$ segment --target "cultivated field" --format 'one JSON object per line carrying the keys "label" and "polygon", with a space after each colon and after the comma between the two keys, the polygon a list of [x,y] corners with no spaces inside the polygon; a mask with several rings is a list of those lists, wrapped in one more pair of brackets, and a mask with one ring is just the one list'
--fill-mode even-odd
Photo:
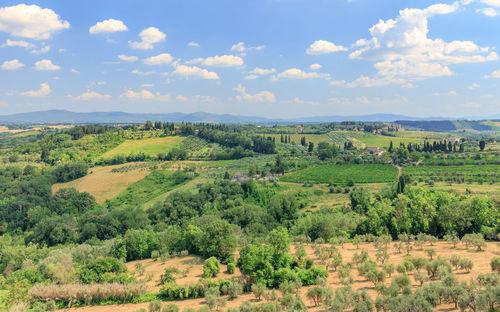
{"label": "cultivated field", "polygon": [[184,139],[183,137],[175,136],[170,136],[168,137],[151,138],[136,140],[128,140],[122,143],[113,149],[109,151],[102,155],[102,158],[107,159],[111,158],[118,155],[125,155],[143,153],[150,156],[155,156],[159,153],[167,153],[175,147],[179,145]]}
{"label": "cultivated field", "polygon": [[[479,252],[472,248],[468,249],[461,243],[455,249],[451,244],[441,241],[432,245],[428,243],[421,247],[414,246],[410,256],[430,259],[424,250],[429,249],[434,249],[436,253],[433,258],[441,257],[448,259],[453,255],[470,259],[473,263],[473,268],[470,272],[460,269],[454,269],[454,273],[460,281],[467,281],[479,275],[491,272],[490,260],[500,254],[500,249],[497,243],[488,243],[485,251]],[[170,259],[165,262],[150,260],[144,260],[127,263],[127,267],[134,272],[136,268],[136,263],[140,263],[145,269],[143,275],[136,275],[141,279],[145,279],[150,291],[158,291],[159,287],[155,285],[159,277],[167,267],[175,266],[182,272],[177,276],[177,284],[184,285],[193,284],[201,279],[202,263],[200,258],[188,256]],[[59,311],[78,312],[106,312],[117,311],[132,312],[142,308],[148,309],[149,303],[142,303],[138,304],[131,304],[100,306],[94,306],[65,309]],[[343,263],[353,262],[354,253],[359,253],[363,250],[367,251],[371,260],[375,261],[377,250],[372,243],[361,243],[359,248],[349,243],[337,247],[342,256]],[[355,267],[350,271],[354,281],[351,286],[355,290],[365,290],[374,299],[378,296],[373,285],[366,277],[359,275]],[[205,298],[178,301],[171,301],[164,304],[172,303],[178,306],[180,311],[189,308],[200,308],[206,305]],[[252,294],[246,293],[235,299],[227,301],[226,309],[238,307],[245,301],[256,303],[266,302],[267,300],[257,301]],[[406,252],[399,253],[392,242],[388,247],[389,258],[385,263],[392,263],[396,266],[405,260]],[[340,282],[337,272],[330,268],[327,285],[334,290],[343,286]],[[322,307],[315,307],[313,302],[306,295],[308,287],[301,287],[300,294],[309,311],[321,311]],[[315,254],[311,245],[306,245],[305,250],[307,254],[317,265],[321,265],[321,261]],[[434,311],[457,311],[452,304],[445,303],[438,306]],[[216,278],[227,278],[241,276],[238,270],[233,276],[225,274],[225,266],[221,266],[221,272]],[[410,278],[413,290],[418,289],[419,285],[414,279],[413,272],[407,273]],[[393,277],[401,274],[396,272],[383,283],[389,285]],[[295,247],[292,246],[290,253],[295,253]]]}
{"label": "cultivated field", "polygon": [[304,183],[305,182],[327,183],[344,185],[351,181],[355,183],[374,183],[393,182],[397,180],[398,174],[398,169],[395,167],[390,165],[374,164],[360,164],[356,165],[350,164],[346,164],[342,165],[322,165],[298,171],[294,173],[285,176],[280,180],[288,182]]}
{"label": "cultivated field", "polygon": [[491,181],[500,182],[500,165],[465,165],[461,166],[403,166],[403,172],[410,175],[415,179],[422,176],[425,179],[431,177],[443,178],[444,180],[454,178],[463,178],[467,182],[475,182],[482,181],[485,183],[490,183]]}
{"label": "cultivated field", "polygon": [[96,167],[89,169],[89,174],[81,178],[65,183],[54,184],[52,187],[54,193],[60,189],[65,188],[74,188],[81,192],[87,192],[94,196],[97,203],[102,203],[109,199],[113,198],[126,189],[131,185],[147,176],[150,172],[148,167],[141,166],[135,169],[123,171],[124,172],[113,172],[113,169],[126,168],[133,168],[134,163],[101,167]]}

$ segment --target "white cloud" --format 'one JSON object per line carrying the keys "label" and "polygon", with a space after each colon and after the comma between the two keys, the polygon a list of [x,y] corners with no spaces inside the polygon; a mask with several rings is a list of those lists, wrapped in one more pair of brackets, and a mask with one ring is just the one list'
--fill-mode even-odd
{"label": "white cloud", "polygon": [[141,87],[146,88],[150,88],[155,86],[152,84],[144,83],[146,84],[141,84]]}
{"label": "white cloud", "polygon": [[212,96],[196,95],[191,97],[187,97],[182,95],[178,95],[175,100],[186,103],[190,102],[205,103],[209,103],[214,101],[214,99]]}
{"label": "white cloud", "polygon": [[35,54],[38,55],[46,53],[50,51],[51,50],[51,46],[49,45],[45,45],[47,46],[44,46],[39,49],[35,49],[30,51],[31,54]]}
{"label": "white cloud", "polygon": [[153,70],[144,72],[137,69],[135,69],[130,72],[133,74],[144,76],[146,76],[151,75],[157,73],[154,71]]}
{"label": "white cloud", "polygon": [[79,71],[75,69],[71,69],[71,72],[74,73],[79,73]]}
{"label": "white cloud", "polygon": [[220,56],[208,57],[202,63],[206,66],[221,67],[225,67],[240,66],[244,64],[244,62],[242,58],[237,56],[231,55],[224,55]]}
{"label": "white cloud", "polygon": [[138,58],[137,56],[132,56],[121,54],[122,55],[118,55],[118,59],[123,60],[121,61],[131,62],[135,62],[139,59]]}
{"label": "white cloud", "polygon": [[3,46],[1,47],[22,47],[26,49],[31,49],[35,47],[34,45],[23,40],[16,41],[14,40],[7,39],[5,43],[1,45]]}
{"label": "white cloud", "polygon": [[259,78],[259,76],[254,74],[251,74],[244,77],[246,80],[253,80]]}
{"label": "white cloud", "polygon": [[497,7],[500,7],[500,0],[484,0],[480,1],[482,2],[489,5]]}
{"label": "white cloud", "polygon": [[15,59],[14,60],[8,61],[4,61],[1,67],[4,70],[16,70],[25,66],[25,64],[21,63],[19,60]]}
{"label": "white cloud", "polygon": [[319,78],[330,79],[330,75],[328,74],[320,74],[316,72],[306,72],[296,68],[292,68],[281,72],[278,76],[279,78],[292,79],[315,79]]}
{"label": "white cloud", "polygon": [[322,68],[322,65],[320,64],[312,64],[308,67],[312,70],[318,70]]}
{"label": "white cloud", "polygon": [[166,53],[164,53],[156,56],[150,57],[146,59],[143,60],[143,63],[147,65],[160,65],[169,64],[172,62],[173,58],[170,54]]}
{"label": "white cloud", "polygon": [[209,72],[208,70],[200,68],[196,66],[194,66],[178,65],[173,72],[173,74],[186,77],[195,77],[203,79],[207,79],[212,80],[219,79],[217,73],[213,72]]}
{"label": "white cloud", "polygon": [[232,89],[240,94],[236,96],[237,101],[250,102],[268,102],[272,103],[276,102],[276,100],[275,96],[272,92],[268,91],[262,91],[255,94],[250,94],[246,92],[246,88],[239,84],[236,88]]}
{"label": "white cloud", "polygon": [[200,44],[192,41],[188,43],[188,46],[191,47],[196,47],[196,48],[200,47]]}
{"label": "white cloud", "polygon": [[499,11],[493,8],[484,8],[480,9],[476,9],[476,12],[484,15],[490,17],[495,17],[499,15],[500,13]]}
{"label": "white cloud", "polygon": [[6,32],[13,36],[27,38],[37,40],[45,40],[50,39],[55,32],[69,28],[70,26],[69,22],[62,20],[52,9],[43,9],[36,5],[19,4],[15,6],[5,7],[0,8],[0,31]]}
{"label": "white cloud", "polygon": [[288,104],[305,105],[318,105],[319,103],[320,102],[313,101],[309,101],[300,99],[299,97],[296,97],[291,100],[280,101],[282,102],[280,103]]}
{"label": "white cloud", "polygon": [[247,55],[246,54],[245,52],[250,51],[254,51],[252,50],[258,51],[262,50],[266,47],[264,45],[256,46],[247,46],[244,42],[240,42],[236,44],[235,44],[231,47],[230,51],[239,53],[243,55]]}
{"label": "white cloud", "polygon": [[83,100],[100,99],[110,99],[111,97],[111,95],[107,94],[101,94],[94,91],[88,91],[74,98],[77,100]]}
{"label": "white cloud", "polygon": [[360,39],[355,45],[356,50],[350,54],[350,58],[376,61],[375,66],[378,74],[374,77],[361,76],[352,82],[343,85],[349,87],[370,87],[383,86],[391,84],[398,84],[405,86],[413,81],[442,76],[448,76],[454,74],[448,65],[463,63],[476,63],[497,60],[499,56],[489,47],[480,47],[472,41],[457,41],[447,42],[439,38],[434,39],[429,38],[428,19],[435,15],[449,14],[458,10],[460,4],[456,2],[451,5],[447,4],[436,4],[423,9],[405,9],[400,11],[396,19],[381,20],[370,29],[371,39]]}
{"label": "white cloud", "polygon": [[51,89],[48,83],[43,83],[39,86],[41,87],[37,90],[34,90],[28,91],[21,93],[21,95],[26,96],[33,97],[37,97],[49,95],[51,93]]}
{"label": "white cloud", "polygon": [[456,91],[454,90],[449,90],[451,91],[441,93],[437,92],[432,94],[434,96],[454,96],[458,95]]}
{"label": "white cloud", "polygon": [[132,90],[127,90],[126,92],[121,95],[121,97],[132,99],[144,99],[149,100],[166,101],[170,101],[171,99],[170,95],[166,94],[163,95],[159,93],[153,93],[147,90],[142,90],[137,92]]}
{"label": "white cloud", "polygon": [[34,67],[36,70],[45,71],[50,71],[59,70],[60,68],[60,66],[53,64],[51,60],[45,59],[36,62]]}
{"label": "white cloud", "polygon": [[478,88],[481,86],[477,83],[474,83],[468,87],[468,89],[473,90]]}
{"label": "white cloud", "polygon": [[344,86],[346,83],[346,81],[344,80],[337,80],[329,82],[330,85],[336,86],[341,87],[339,86]]}
{"label": "white cloud", "polygon": [[490,74],[485,76],[485,78],[500,78],[500,69],[499,69],[495,71]]}
{"label": "white cloud", "polygon": [[123,21],[113,19],[109,19],[101,22],[98,22],[93,26],[89,28],[89,33],[92,34],[110,33],[119,32],[123,32],[128,30],[127,26],[122,22]]}
{"label": "white cloud", "polygon": [[276,72],[276,69],[274,68],[266,69],[257,67],[249,72],[250,74],[261,75],[268,75]]}
{"label": "white cloud", "polygon": [[149,50],[154,48],[154,44],[164,41],[166,39],[166,35],[157,28],[155,27],[150,27],[143,30],[139,33],[141,40],[140,42],[133,41],[129,41],[130,48],[131,47],[135,49]]}
{"label": "white cloud", "polygon": [[310,46],[306,51],[307,54],[312,55],[319,55],[343,51],[347,51],[348,49],[342,46],[338,46],[331,42],[324,40],[318,40],[313,43]]}

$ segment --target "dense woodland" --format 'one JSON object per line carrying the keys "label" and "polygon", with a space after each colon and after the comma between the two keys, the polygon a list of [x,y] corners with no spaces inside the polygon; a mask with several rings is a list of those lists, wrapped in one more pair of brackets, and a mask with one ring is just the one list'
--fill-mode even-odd
{"label": "dense woodland", "polygon": [[[500,184],[498,136],[464,136],[452,141],[458,134],[431,137],[426,133],[420,142],[400,142],[397,125],[345,123],[302,126],[278,126],[264,127],[204,124],[148,122],[143,125],[84,125],[62,130],[42,130],[32,135],[0,137],[0,299],[4,304],[0,309],[23,304],[39,311],[49,311],[55,307],[124,302],[150,302],[162,306],[156,301],[205,297],[210,310],[219,310],[223,305],[222,296],[253,292],[259,298],[274,289],[281,291],[282,297],[259,306],[241,306],[239,311],[299,311],[307,309],[297,293],[302,286],[315,285],[307,290],[307,297],[328,311],[430,311],[442,302],[453,302],[463,310],[484,311],[498,308],[500,301],[499,275],[494,272],[475,282],[460,284],[453,275],[453,264],[441,258],[419,260],[409,257],[406,271],[429,272],[421,280],[433,280],[415,291],[411,289],[405,269],[388,284],[383,281],[395,271],[362,255],[356,266],[374,285],[379,295],[376,299],[350,288],[349,273],[353,264],[343,262],[337,247],[345,243],[375,242],[382,254],[392,240],[405,244],[443,240],[457,244],[461,240],[480,249],[489,241],[498,241],[500,232]],[[142,162],[151,173],[142,182],[157,186],[166,195],[146,210],[131,190],[99,204],[91,194],[72,188],[51,189],[54,184],[76,181],[99,167],[126,163],[137,166]],[[137,277],[125,268],[124,263],[148,258],[162,259],[189,254],[205,258],[204,280],[189,286],[177,285],[173,272],[165,272],[160,293],[152,293],[144,289]],[[315,176],[299,173],[320,166],[350,168],[372,164],[387,169],[387,182],[375,191],[347,174],[341,181],[315,182]],[[152,154],[134,152],[105,157],[106,153],[127,141],[178,136],[182,141],[171,149]],[[347,135],[351,130],[385,138],[388,143],[383,154],[375,156]],[[311,194],[326,196],[315,184],[325,184],[329,194],[341,194],[346,202],[312,208]],[[91,294],[93,286],[105,284],[117,287],[114,294],[81,298],[76,295],[84,287]],[[245,278],[241,280],[213,279],[222,263],[229,272],[238,268]],[[323,264],[319,265],[299,251],[301,244],[312,244]],[[332,292],[325,282],[329,274],[339,274],[346,284]],[[168,171],[169,163],[195,160],[208,167],[184,166]],[[463,184],[467,192],[434,187],[436,183]],[[436,167],[456,170],[448,174],[426,175]],[[475,185],[491,187],[491,192],[474,192],[468,189]],[[318,141],[312,135],[329,135],[331,139]],[[491,262],[493,271],[498,271],[500,264]],[[288,181],[300,181],[291,187]],[[233,179],[240,174],[244,180]],[[295,252],[289,252],[293,243]]]}

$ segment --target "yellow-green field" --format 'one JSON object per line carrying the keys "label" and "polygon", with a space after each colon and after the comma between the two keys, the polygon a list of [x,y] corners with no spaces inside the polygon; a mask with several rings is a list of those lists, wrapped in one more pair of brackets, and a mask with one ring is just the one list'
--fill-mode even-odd
{"label": "yellow-green field", "polygon": [[[320,142],[325,142],[332,143],[332,141],[328,135],[324,134],[316,135],[318,134],[287,134],[285,135],[290,137],[292,142],[295,142],[296,144],[300,144],[301,138],[304,137],[306,138],[306,142],[312,142],[316,145]],[[261,134],[266,137],[271,137],[275,138],[276,142],[279,143],[281,139],[281,134]]]}
{"label": "yellow-green field", "polygon": [[122,143],[113,149],[109,151],[102,155],[103,158],[108,159],[118,155],[125,155],[143,153],[150,156],[154,156],[160,153],[167,153],[175,147],[179,145],[184,139],[184,137],[174,136],[167,137],[151,138],[136,140],[128,140]]}
{"label": "yellow-green field", "polygon": [[86,176],[66,183],[62,183],[54,184],[52,187],[53,192],[57,192],[60,188],[74,188],[81,192],[87,192],[95,197],[97,203],[102,203],[109,199],[113,198],[126,189],[132,184],[142,179],[148,175],[151,171],[146,167],[140,168],[123,172],[112,172],[112,169],[132,165],[129,162],[128,164],[91,168]]}
{"label": "yellow-green field", "polygon": [[408,144],[409,143],[422,143],[425,139],[425,134],[420,137],[399,137],[401,136],[396,137],[379,135],[364,133],[354,133],[349,136],[355,139],[361,143],[361,147],[374,146],[385,148],[389,148],[391,140],[393,142],[393,146],[396,147],[400,145],[400,143]]}

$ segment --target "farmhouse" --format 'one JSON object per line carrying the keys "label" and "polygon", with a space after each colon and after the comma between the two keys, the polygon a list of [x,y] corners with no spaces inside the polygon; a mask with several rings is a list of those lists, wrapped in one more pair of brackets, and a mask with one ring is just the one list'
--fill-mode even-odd
{"label": "farmhouse", "polygon": [[370,146],[366,148],[366,151],[371,154],[378,156],[381,156],[386,150],[383,148],[372,146]]}

